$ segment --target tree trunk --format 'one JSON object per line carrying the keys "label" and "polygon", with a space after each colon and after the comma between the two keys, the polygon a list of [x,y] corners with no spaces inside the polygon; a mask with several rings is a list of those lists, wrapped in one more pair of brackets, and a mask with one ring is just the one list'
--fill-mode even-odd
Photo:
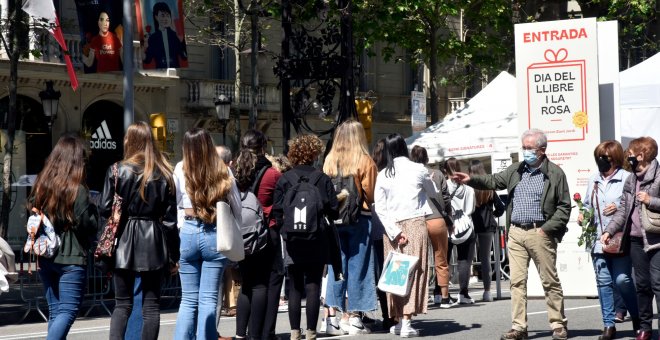
{"label": "tree trunk", "polygon": [[[240,45],[240,41],[241,23],[239,1],[241,0],[234,0],[234,11],[235,15],[234,22],[235,29],[234,30],[234,44],[236,47],[234,50],[236,73],[235,71],[235,79],[234,86],[235,84],[234,95],[234,105],[238,107],[240,103],[241,73],[241,64],[239,47]],[[236,128],[237,140],[240,141],[241,134],[240,123],[240,108],[237,108],[236,121]]]}
{"label": "tree trunk", "polygon": [[0,236],[5,239],[7,238],[9,223],[9,218],[11,203],[11,173],[13,157],[13,150],[16,124],[17,96],[17,82],[18,64],[20,55],[18,39],[16,31],[16,27],[20,19],[20,2],[13,2],[14,6],[9,8],[10,18],[9,17],[8,39],[9,49],[8,53],[10,62],[9,99],[7,122],[7,141],[2,141],[1,146],[4,142],[3,171],[3,190],[0,214]]}
{"label": "tree trunk", "polygon": [[430,42],[429,51],[429,59],[430,91],[430,105],[431,125],[437,122],[439,118],[439,107],[438,82],[437,76],[438,72],[438,50],[437,29],[431,25],[429,35]]}
{"label": "tree trunk", "polygon": [[251,73],[252,71],[251,80],[251,94],[249,118],[248,129],[256,129],[258,116],[257,107],[257,101],[259,84],[258,61],[259,46],[258,23],[257,0],[251,0],[251,11],[250,15],[251,25]]}

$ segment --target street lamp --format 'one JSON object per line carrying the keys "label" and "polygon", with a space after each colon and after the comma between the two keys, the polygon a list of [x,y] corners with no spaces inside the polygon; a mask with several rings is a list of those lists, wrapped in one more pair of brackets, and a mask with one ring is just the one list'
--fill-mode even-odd
{"label": "street lamp", "polygon": [[42,103],[44,115],[49,118],[48,124],[49,128],[49,131],[52,131],[52,125],[56,118],[57,118],[59,99],[61,96],[61,91],[55,91],[53,87],[53,81],[46,81],[46,89],[39,93]]}
{"label": "street lamp", "polygon": [[230,118],[230,113],[231,99],[221,93],[214,102],[216,111],[216,115],[222,126],[223,140],[223,145],[226,145],[226,126]]}

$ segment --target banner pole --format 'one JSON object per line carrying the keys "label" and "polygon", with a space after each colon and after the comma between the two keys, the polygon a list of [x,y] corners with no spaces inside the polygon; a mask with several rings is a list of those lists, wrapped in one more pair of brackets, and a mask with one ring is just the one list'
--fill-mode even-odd
{"label": "banner pole", "polygon": [[123,55],[123,90],[124,112],[124,131],[127,131],[128,127],[134,122],[134,101],[133,92],[134,88],[133,81],[134,70],[133,41],[133,19],[132,15],[133,4],[132,0],[123,0],[123,39],[122,37]]}

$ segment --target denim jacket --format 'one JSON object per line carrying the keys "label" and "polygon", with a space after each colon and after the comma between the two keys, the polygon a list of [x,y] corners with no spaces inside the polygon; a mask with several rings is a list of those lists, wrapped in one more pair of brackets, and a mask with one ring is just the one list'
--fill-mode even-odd
{"label": "denim jacket", "polygon": [[[612,203],[616,204],[617,210],[622,209],[621,205],[621,201],[624,185],[626,180],[631,173],[621,168],[618,168],[609,181],[605,181],[599,173],[593,174],[590,178],[587,186],[587,190],[583,202],[585,209],[594,208],[594,222],[597,228],[597,235],[600,236],[614,215],[606,216],[602,213],[606,206]],[[598,236],[595,243],[591,247],[592,253],[602,253],[602,245]],[[600,213],[599,215],[596,202],[592,202],[592,192],[597,182],[598,190],[594,198],[594,200],[597,196]]]}

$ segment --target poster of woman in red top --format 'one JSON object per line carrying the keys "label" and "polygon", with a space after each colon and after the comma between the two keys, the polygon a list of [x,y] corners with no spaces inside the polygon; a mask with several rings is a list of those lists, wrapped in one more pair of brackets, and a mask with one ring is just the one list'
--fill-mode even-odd
{"label": "poster of woman in red top", "polygon": [[122,38],[123,34],[122,17],[122,2],[110,0],[75,0],[81,33],[81,38],[83,49],[82,58],[84,73],[97,73],[118,71],[122,71]]}
{"label": "poster of woman in red top", "polygon": [[87,54],[83,53],[83,62],[88,69],[94,69],[97,73],[114,71],[118,71],[122,70],[122,47],[121,42],[115,33],[109,31],[110,23],[110,18],[108,13],[102,11],[99,15],[98,20],[99,33],[93,37],[88,45]]}

